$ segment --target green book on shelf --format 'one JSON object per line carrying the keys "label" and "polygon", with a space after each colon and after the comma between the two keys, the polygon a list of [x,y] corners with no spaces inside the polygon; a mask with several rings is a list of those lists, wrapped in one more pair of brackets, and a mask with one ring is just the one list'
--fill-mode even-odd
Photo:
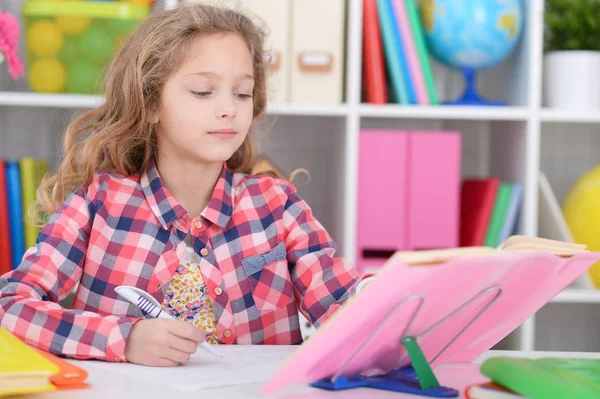
{"label": "green book on shelf", "polygon": [[514,392],[532,399],[595,399],[600,398],[600,359],[550,358],[531,359],[519,357],[500,357],[488,358],[481,366],[481,373],[489,378],[494,382]]}
{"label": "green book on shelf", "polygon": [[507,183],[501,183],[497,192],[485,239],[484,244],[486,246],[493,247],[497,247],[500,243],[502,231],[509,207],[511,201],[513,188],[511,184]]}

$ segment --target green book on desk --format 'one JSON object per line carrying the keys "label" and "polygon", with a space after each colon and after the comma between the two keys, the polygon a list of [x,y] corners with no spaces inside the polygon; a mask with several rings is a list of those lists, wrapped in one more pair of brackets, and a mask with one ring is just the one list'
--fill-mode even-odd
{"label": "green book on desk", "polygon": [[481,372],[496,383],[505,387],[514,392],[533,399],[595,399],[600,398],[600,359],[548,358],[533,359],[506,357],[495,357],[487,360],[481,365]]}

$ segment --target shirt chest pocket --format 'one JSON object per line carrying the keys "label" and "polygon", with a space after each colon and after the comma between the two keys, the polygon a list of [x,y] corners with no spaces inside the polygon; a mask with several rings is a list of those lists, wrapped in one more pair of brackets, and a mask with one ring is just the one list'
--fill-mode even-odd
{"label": "shirt chest pocket", "polygon": [[293,288],[289,272],[285,246],[284,243],[280,243],[272,250],[266,253],[257,255],[243,259],[242,264],[245,273],[252,289],[252,295],[256,306],[258,310],[274,310],[288,305],[293,299]]}

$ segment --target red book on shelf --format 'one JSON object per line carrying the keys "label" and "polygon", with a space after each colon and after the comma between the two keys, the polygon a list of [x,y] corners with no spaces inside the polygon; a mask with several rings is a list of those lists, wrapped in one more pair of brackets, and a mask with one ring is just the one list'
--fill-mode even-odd
{"label": "red book on shelf", "polygon": [[385,104],[387,101],[387,95],[386,76],[382,40],[380,30],[377,7],[377,0],[364,0],[363,21],[363,89],[364,91],[363,100],[368,103],[377,104]]}
{"label": "red book on shelf", "polygon": [[5,162],[4,160],[0,159],[0,275],[8,272],[12,270],[11,251],[8,208]]}
{"label": "red book on shelf", "polygon": [[484,246],[489,221],[492,213],[499,185],[500,185],[500,179],[495,177],[475,179],[465,179],[462,184],[461,190],[460,241],[460,246]]}

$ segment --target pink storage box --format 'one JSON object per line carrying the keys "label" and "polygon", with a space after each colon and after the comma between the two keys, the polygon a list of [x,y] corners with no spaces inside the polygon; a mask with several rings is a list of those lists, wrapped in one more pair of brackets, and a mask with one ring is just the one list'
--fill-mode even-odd
{"label": "pink storage box", "polygon": [[381,266],[394,251],[457,247],[459,243],[459,210],[461,171],[461,134],[454,131],[430,132],[420,131],[364,130],[360,133],[357,238],[357,266],[363,271]]}

